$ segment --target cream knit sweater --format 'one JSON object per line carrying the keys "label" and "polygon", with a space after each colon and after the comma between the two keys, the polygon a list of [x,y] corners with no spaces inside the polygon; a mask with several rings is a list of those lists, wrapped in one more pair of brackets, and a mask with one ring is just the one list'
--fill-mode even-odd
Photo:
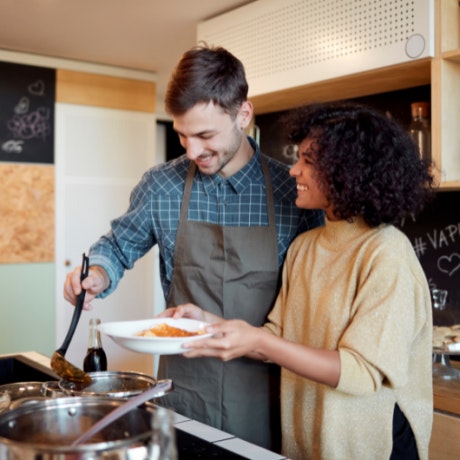
{"label": "cream knit sweater", "polygon": [[340,350],[341,374],[337,389],[315,383],[283,368],[281,390],[283,454],[292,459],[387,460],[392,450],[392,420],[395,402],[399,405],[414,431],[421,460],[427,460],[432,423],[432,314],[429,288],[423,271],[409,241],[402,232],[389,224],[370,229],[360,218],[353,223],[327,221],[326,225],[298,236],[290,247],[284,267],[282,288],[265,328],[286,339],[314,347]]}

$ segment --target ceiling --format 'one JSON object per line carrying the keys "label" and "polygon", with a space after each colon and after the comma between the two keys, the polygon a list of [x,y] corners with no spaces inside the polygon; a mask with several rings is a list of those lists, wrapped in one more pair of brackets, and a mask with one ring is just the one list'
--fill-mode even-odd
{"label": "ceiling", "polygon": [[107,65],[149,72],[154,72],[156,76],[159,112],[163,111],[163,97],[170,73],[183,52],[196,44],[196,27],[199,22],[252,2],[252,0],[0,0],[0,49]]}

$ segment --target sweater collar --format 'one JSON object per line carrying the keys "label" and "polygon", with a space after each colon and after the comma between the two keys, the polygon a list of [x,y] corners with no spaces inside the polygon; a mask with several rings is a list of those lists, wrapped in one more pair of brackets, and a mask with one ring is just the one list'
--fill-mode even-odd
{"label": "sweater collar", "polygon": [[359,216],[354,218],[350,221],[346,220],[332,221],[325,217],[325,225],[323,228],[323,237],[325,242],[332,245],[340,245],[348,242],[353,239],[358,238],[370,230],[371,228],[364,220],[362,217]]}

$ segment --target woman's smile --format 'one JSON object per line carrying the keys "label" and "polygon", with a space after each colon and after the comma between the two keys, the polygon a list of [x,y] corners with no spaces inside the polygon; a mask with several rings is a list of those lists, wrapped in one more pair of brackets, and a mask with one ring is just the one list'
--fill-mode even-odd
{"label": "woman's smile", "polygon": [[305,185],[297,183],[297,191],[300,192],[304,192],[309,190],[309,189],[308,185]]}

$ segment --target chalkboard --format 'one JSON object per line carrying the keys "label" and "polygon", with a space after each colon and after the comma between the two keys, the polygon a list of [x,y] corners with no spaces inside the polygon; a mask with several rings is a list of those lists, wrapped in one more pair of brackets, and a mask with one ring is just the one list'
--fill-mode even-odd
{"label": "chalkboard", "polygon": [[0,62],[0,161],[43,163],[54,163],[54,115],[55,93],[55,70],[41,67]]}
{"label": "chalkboard", "polygon": [[401,229],[409,238],[420,261],[430,284],[432,288],[444,289],[448,290],[447,304],[448,308],[452,307],[460,313],[460,191],[438,192],[436,198],[415,220],[409,219],[404,222]]}

